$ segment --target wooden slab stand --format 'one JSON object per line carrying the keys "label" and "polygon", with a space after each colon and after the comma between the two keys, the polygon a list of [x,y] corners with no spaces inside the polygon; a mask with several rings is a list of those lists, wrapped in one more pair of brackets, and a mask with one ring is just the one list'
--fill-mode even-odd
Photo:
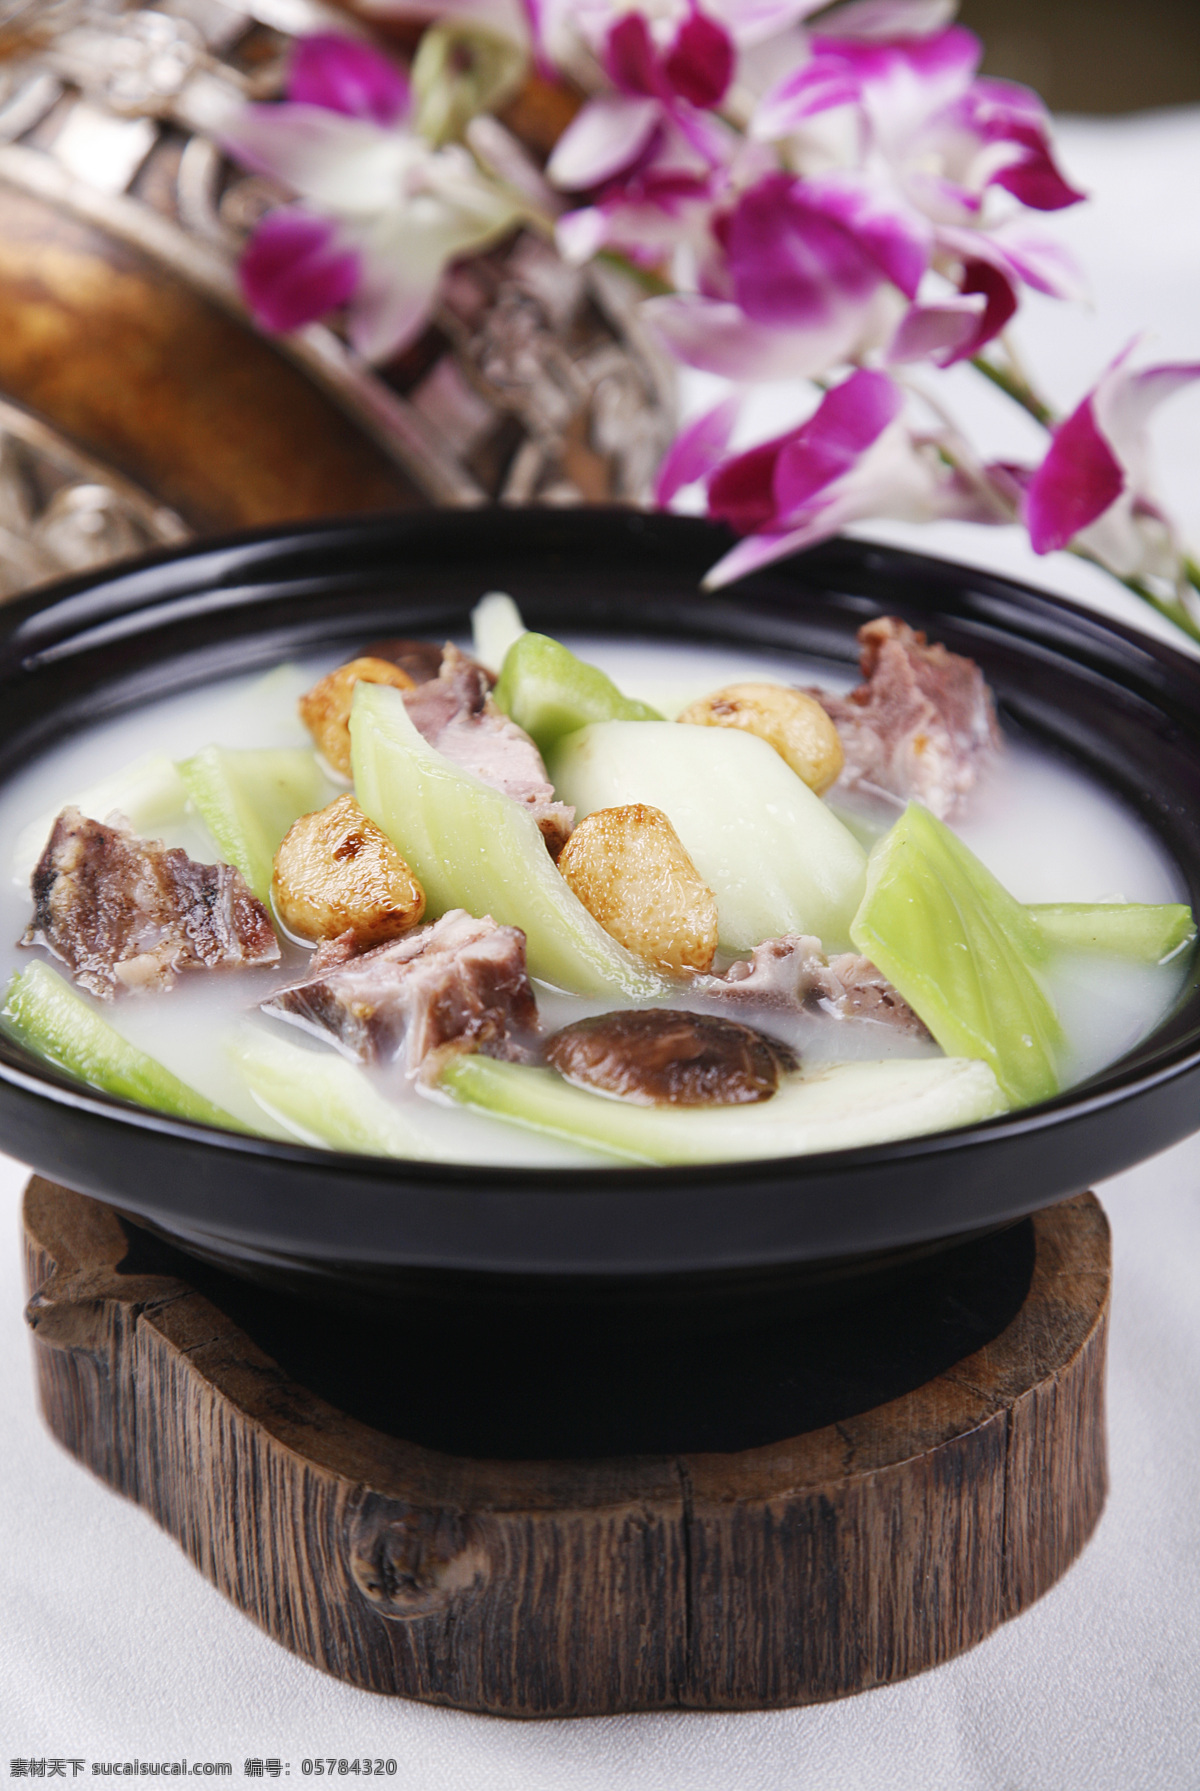
{"label": "wooden slab stand", "polygon": [[130,1244],[117,1215],[100,1203],[35,1177],[25,1197],[31,1323],[42,1409],[57,1439],[104,1480],[145,1507],[213,1584],[287,1648],[342,1679],[374,1691],[524,1718],[674,1708],[735,1709],[816,1703],[901,1679],[959,1654],[1038,1598],[1076,1558],[1098,1519],[1107,1485],[1103,1395],[1109,1284],[1108,1223],[1089,1194],[1035,1216],[1033,1277],[1020,1311],[992,1341],[904,1397],[798,1437],[730,1454],[637,1456],[624,1459],[497,1462],[438,1453],[369,1428],[298,1386],[241,1328],[180,1276],[120,1271]]}

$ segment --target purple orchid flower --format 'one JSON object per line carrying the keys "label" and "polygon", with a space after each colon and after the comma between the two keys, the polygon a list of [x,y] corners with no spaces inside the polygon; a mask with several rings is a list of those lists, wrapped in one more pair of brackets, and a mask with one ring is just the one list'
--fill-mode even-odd
{"label": "purple orchid flower", "polygon": [[728,158],[727,136],[707,116],[722,102],[733,78],[737,59],[734,37],[724,23],[691,0],[680,17],[650,18],[640,10],[617,10],[607,0],[581,9],[578,19],[615,91],[592,99],[562,135],[546,169],[551,182],[567,190],[593,190],[643,164],[665,133],[685,142],[705,167],[716,167]]}
{"label": "purple orchid flower", "polygon": [[1024,484],[1024,514],[1033,548],[1039,555],[1077,544],[1121,578],[1159,576],[1180,581],[1183,559],[1176,531],[1155,493],[1147,425],[1158,404],[1200,378],[1200,363],[1165,364],[1134,372],[1126,365],[1135,344],[1131,343],[1111,364],[1073,413],[1056,428],[1047,456]]}
{"label": "purple orchid flower", "polygon": [[696,8],[682,20],[669,43],[661,50],[655,45],[647,21],[639,11],[627,12],[610,27],[603,53],[605,69],[618,92],[656,98],[670,108],[680,101],[702,110],[717,107],[727,91],[734,71],[735,53],[731,37],[722,25]]}
{"label": "purple orchid flower", "polygon": [[978,77],[942,123],[952,129],[960,129],[986,148],[999,149],[1007,157],[988,177],[989,182],[1006,190],[1022,204],[1032,209],[1047,211],[1063,209],[1080,202],[1085,195],[1068,182],[1055,163],[1051,147],[1049,119],[1042,101],[1034,92],[1015,83]]}
{"label": "purple orchid flower", "polygon": [[932,235],[919,220],[887,208],[868,184],[850,177],[833,175],[803,181],[781,172],[768,175],[744,194],[723,224],[722,237],[734,296],[748,318],[782,327],[804,327],[818,323],[836,304],[866,301],[884,279],[913,299],[928,260]]}
{"label": "purple orchid flower", "polygon": [[954,26],[930,36],[879,42],[848,37],[812,36],[812,59],[784,78],[763,100],[752,126],[755,135],[770,142],[788,138],[820,115],[841,107],[852,108],[864,140],[864,154],[882,159],[909,203],[936,223],[971,225],[977,221],[984,193],[991,185],[1002,187],[1025,205],[1040,210],[1060,209],[1082,199],[1053,162],[1048,116],[1036,95],[1021,86],[977,77],[983,47],[971,31]]}
{"label": "purple orchid flower", "polygon": [[361,284],[361,259],[355,251],[339,246],[337,225],[294,208],[275,211],[262,220],[246,247],[238,269],[242,291],[255,320],[270,333],[287,334],[349,301]]}
{"label": "purple orchid flower", "polygon": [[652,299],[643,309],[650,324],[680,359],[704,370],[742,381],[814,376],[889,342],[917,290],[932,251],[933,231],[919,215],[889,203],[889,194],[858,176],[839,174],[804,180],[776,171],[755,182],[715,224],[721,252],[704,270],[705,292]]}
{"label": "purple orchid flower", "polygon": [[733,393],[684,428],[676,438],[660,466],[654,489],[654,501],[659,508],[667,508],[678,491],[709,477],[724,459],[741,407],[740,394]]}
{"label": "purple orchid flower", "polygon": [[[754,126],[759,139],[801,128],[810,118],[847,105],[858,110],[858,169],[799,178],[776,171],[757,182],[713,222],[717,250],[702,269],[701,294],[653,300],[647,314],[672,351],[692,365],[744,381],[815,375],[879,349],[891,365],[923,359],[941,367],[977,354],[1003,330],[1018,308],[1022,284],[1062,298],[1080,296],[1081,281],[1067,253],[1033,235],[1018,217],[984,230],[980,215],[983,191],[1002,177],[1014,195],[1056,206],[1078,197],[1052,168],[1039,102],[1031,95],[975,80],[981,46],[971,33],[955,28],[897,42],[814,37],[815,55],[763,102]],[[877,25],[895,0],[879,0]]]}
{"label": "purple orchid flower", "polygon": [[344,303],[351,344],[368,359],[381,360],[397,350],[425,324],[446,263],[496,241],[521,221],[524,209],[519,197],[490,180],[467,151],[456,144],[434,150],[411,130],[411,96],[407,79],[389,60],[359,41],[323,33],[298,45],[289,73],[287,98],[279,104],[246,104],[221,133],[227,151],[247,166],[286,184],[299,196],[300,206],[269,214],[250,239],[239,267],[243,296],[257,322],[272,333],[296,329]]}
{"label": "purple orchid flower", "polygon": [[563,215],[556,226],[556,243],[565,260],[581,265],[602,249],[616,250],[636,264],[655,268],[678,247],[689,242],[701,250],[706,244],[714,193],[712,174],[650,166],[609,184],[592,205]]}
{"label": "purple orchid flower", "polygon": [[411,97],[407,74],[365,43],[330,33],[319,33],[299,40],[293,49],[286,78],[286,97],[290,102],[316,106],[348,116],[371,120],[385,129],[403,119],[410,109]]}
{"label": "purple orchid flower", "polygon": [[547,172],[560,188],[592,187],[591,203],[562,217],[556,230],[559,249],[567,260],[580,263],[602,248],[615,249],[640,265],[658,266],[681,246],[689,246],[698,260],[712,254],[709,229],[714,209],[732,181],[734,166],[761,168],[765,159],[758,146],[749,145],[716,116],[691,109],[684,129],[678,116],[679,106],[668,107],[656,98],[615,93],[600,96],[584,108],[555,148]]}
{"label": "purple orchid flower", "polygon": [[955,288],[951,294],[917,301],[902,320],[888,348],[887,359],[892,366],[923,359],[943,368],[973,356],[1001,333],[1018,309],[1022,284],[1061,300],[1080,300],[1087,294],[1080,270],[1067,249],[1016,218],[987,233],[944,226],[934,230],[931,267]]}
{"label": "purple orchid flower", "polygon": [[905,418],[906,398],[901,388],[884,373],[861,369],[825,394],[814,414],[797,428],[708,469],[725,448],[733,414],[728,402],[692,425],[674,445],[660,481],[660,497],[665,500],[684,484],[707,472],[707,506],[710,517],[727,522],[746,538],[711,569],[704,582],[709,589],[724,585],[766,564],[829,537],[850,522],[871,517],[923,520],[951,516],[996,522],[1002,513],[945,461],[938,435],[916,435]]}
{"label": "purple orchid flower", "polygon": [[[769,145],[742,138],[713,113],[726,96],[744,46],[762,52],[775,42],[787,62],[804,53],[802,35],[791,28],[819,6],[817,0],[708,0],[708,11],[699,11],[694,0],[667,0],[654,11],[636,10],[613,15],[614,0],[580,0],[575,18],[616,90],[590,100],[564,134],[547,168],[550,179],[563,189],[592,191],[592,204],[564,220],[558,236],[564,253],[577,260],[601,247],[616,248],[638,262],[652,266],[683,245],[700,261],[713,261],[713,245],[705,241],[703,206],[713,211],[770,172],[785,180]],[[845,11],[848,30],[858,21],[868,31],[903,21],[916,29],[943,21],[946,0],[860,0]],[[710,297],[729,298],[728,282],[711,275],[701,280]],[[869,253],[878,249],[879,220],[872,234],[864,219],[850,219],[853,229],[862,226]],[[929,228],[916,215],[906,228],[909,237]]]}

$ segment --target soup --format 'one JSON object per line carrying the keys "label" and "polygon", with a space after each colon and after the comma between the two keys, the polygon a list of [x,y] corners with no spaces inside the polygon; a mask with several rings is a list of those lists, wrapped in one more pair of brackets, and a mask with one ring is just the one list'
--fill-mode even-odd
{"label": "soup", "polygon": [[[766,1037],[780,1048],[779,1084],[706,1110],[704,1100],[669,1112],[663,1134],[656,1101],[627,1102],[596,1084],[578,1107],[578,1077],[539,1065],[467,1065],[482,1084],[410,1074],[401,1058],[351,1063],[341,1041],[261,1015],[262,1005],[307,977],[313,940],[291,936],[274,914],[280,959],[257,967],[182,975],[173,988],[91,1004],[109,1027],[245,1128],[296,1139],[469,1163],[530,1165],[690,1160],[835,1148],[983,1118],[1013,1102],[984,1090],[985,1065],[964,1053],[960,1086],[943,1095],[948,1057],[926,1029],[837,1019],[818,1004],[729,999],[738,967],[763,937],[752,912],[744,931],[724,934],[711,967],[614,987],[582,988],[530,961],[541,1038],[620,1009],[640,1013],[666,1005]],[[227,750],[310,754],[312,742],[297,716],[297,702],[337,663],[332,658],[281,666],[267,676],[234,680],[163,702],[77,735],[15,777],[0,795],[0,862],[14,864],[13,879],[0,890],[0,956],[7,979],[47,953],[17,946],[29,920],[29,873],[58,810],[111,777],[118,791],[128,767],[140,760],[197,762],[212,742]],[[1021,904],[1178,903],[1180,879],[1155,839],[1130,812],[1072,767],[1013,737],[954,824],[954,833]],[[1093,1074],[1150,1032],[1178,995],[1187,953],[1180,948],[1164,963],[1058,947],[1039,965],[1036,981],[1056,1019],[1055,1075],[1064,1088]],[[604,672],[628,699],[669,718],[713,691],[744,684],[829,685],[828,669],[779,655],[603,638],[567,638],[569,651]],[[856,851],[889,834],[901,806],[844,796],[835,788],[825,806]],[[138,828],[204,863],[220,855],[196,809],[170,811]],[[348,787],[314,759],[302,807],[319,810]],[[647,731],[623,737],[645,752],[675,724],[638,719],[618,724]],[[456,897],[453,877],[431,911],[459,906],[482,913],[482,903]],[[102,793],[85,806],[98,821],[114,804]],[[657,1155],[659,1136],[685,1138],[685,1142]],[[294,1094],[311,1072],[317,1097]],[[393,841],[402,855],[414,848],[399,829]],[[750,894],[763,878],[750,868]]]}

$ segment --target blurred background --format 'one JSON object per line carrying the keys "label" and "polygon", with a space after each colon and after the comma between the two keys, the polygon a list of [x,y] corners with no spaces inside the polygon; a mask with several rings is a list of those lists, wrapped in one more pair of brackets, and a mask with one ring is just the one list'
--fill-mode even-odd
{"label": "blurred background", "polygon": [[1055,112],[1110,114],[1200,102],[1200,0],[964,0],[959,16],[986,44],[984,72],[1033,86]]}

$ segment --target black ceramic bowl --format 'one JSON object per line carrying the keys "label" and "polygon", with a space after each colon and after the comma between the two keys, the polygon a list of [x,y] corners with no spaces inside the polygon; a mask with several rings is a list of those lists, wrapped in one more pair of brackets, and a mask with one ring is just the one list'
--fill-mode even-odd
{"label": "black ceramic bowl", "polygon": [[[784,649],[846,667],[855,660],[854,630],[870,615],[896,613],[983,665],[1004,717],[1132,803],[1178,862],[1194,904],[1200,897],[1200,664],[1050,596],[961,567],[850,541],[834,542],[712,597],[697,586],[726,541],[702,522],[621,512],[492,511],[407,516],[282,531],[167,555],[37,594],[0,610],[0,778],[65,733],[171,692],[317,650],[346,651],[389,633],[440,638],[461,630],[483,590],[509,589],[534,628]],[[0,1042],[0,1145],[49,1175],[108,1199],[193,1251],[247,1274],[344,1291],[410,1285],[413,1272],[478,1277],[478,1285],[611,1285],[873,1259],[1005,1223],[1136,1163],[1200,1126],[1200,998],[1194,973],[1176,1008],[1142,1045],[1089,1082],[1042,1106],[954,1132],[803,1159],[681,1169],[520,1170],[411,1165],[249,1139],[166,1118],[82,1089],[9,1042]]]}

